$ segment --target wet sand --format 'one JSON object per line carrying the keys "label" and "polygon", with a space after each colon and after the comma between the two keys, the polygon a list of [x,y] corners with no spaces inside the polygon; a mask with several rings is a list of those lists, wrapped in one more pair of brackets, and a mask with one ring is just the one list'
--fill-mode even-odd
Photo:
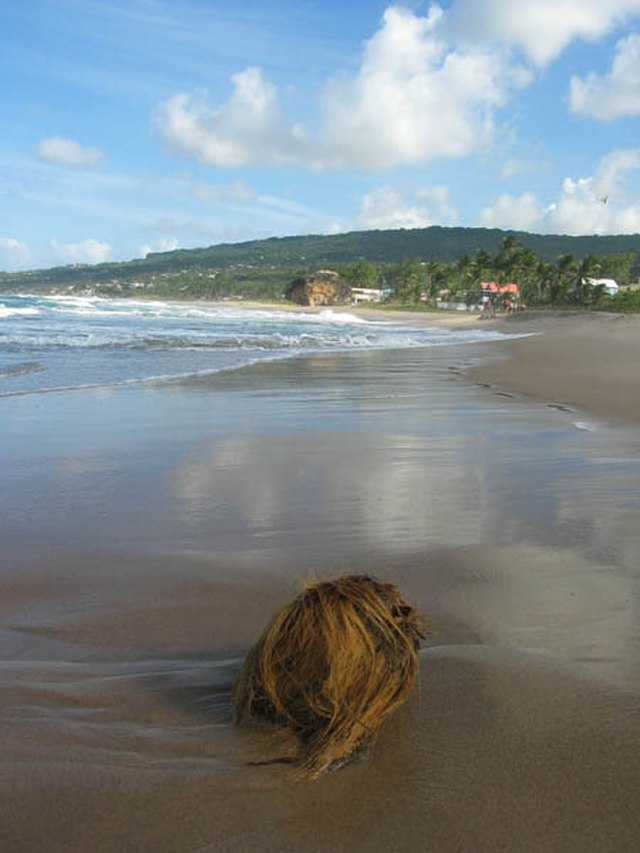
{"label": "wet sand", "polygon": [[[608,422],[640,424],[640,380],[637,367],[640,359],[640,315],[601,312],[529,311],[484,321],[479,313],[391,310],[361,306],[355,307],[338,307],[330,310],[354,313],[366,318],[453,329],[482,328],[523,336],[519,339],[507,341],[494,348],[494,355],[470,371],[471,378],[495,388],[509,391],[528,399],[588,412]],[[327,309],[305,308],[287,303],[238,302],[233,305],[274,310],[303,310],[314,312]]]}
{"label": "wet sand", "polygon": [[640,424],[640,377],[638,371],[640,352],[640,316],[602,313],[568,314],[525,313],[498,322],[498,328],[532,333],[530,337],[507,342],[500,348],[503,358],[481,367],[472,374],[476,380],[491,383],[535,399],[586,411],[605,421]]}
{"label": "wet sand", "polygon": [[[478,360],[515,355],[541,337],[501,344],[297,359],[188,382],[0,400],[0,543],[0,712],[3,762],[0,766],[0,849],[15,851],[421,850],[448,851],[624,851],[636,849],[640,826],[640,534],[640,434],[631,419],[614,427],[583,399],[510,384],[501,360],[479,367]],[[238,662],[276,607],[307,577],[366,570],[396,582],[426,615],[436,635],[422,653],[420,688],[385,727],[367,760],[313,783],[299,783],[287,765],[249,766],[249,762],[292,755],[293,744],[269,730],[234,729],[229,720],[230,691]],[[569,411],[547,405],[567,401]]]}

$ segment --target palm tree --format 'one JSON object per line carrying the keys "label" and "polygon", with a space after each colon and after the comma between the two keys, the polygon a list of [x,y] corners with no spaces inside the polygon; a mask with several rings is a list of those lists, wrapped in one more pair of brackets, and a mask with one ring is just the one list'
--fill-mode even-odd
{"label": "palm tree", "polygon": [[401,302],[410,303],[418,303],[425,288],[425,271],[420,261],[405,259],[390,270],[390,277],[393,283],[394,290],[396,295]]}
{"label": "palm tree", "polygon": [[557,278],[553,291],[553,303],[571,302],[571,300],[578,274],[579,262],[571,253],[560,255],[557,262]]}
{"label": "palm tree", "polygon": [[553,264],[545,260],[538,260],[536,265],[533,283],[529,285],[525,297],[530,302],[534,301],[540,304],[555,302],[556,291],[554,289],[558,279],[557,269]]}
{"label": "palm tree", "polygon": [[442,277],[443,269],[443,263],[434,259],[432,259],[423,266],[425,281],[425,288],[428,298],[432,298],[435,296],[439,281]]}
{"label": "palm tree", "polygon": [[456,291],[466,291],[475,285],[477,269],[474,261],[469,256],[465,254],[455,263],[456,279]]}
{"label": "palm tree", "polygon": [[583,305],[591,300],[594,295],[593,288],[588,280],[597,278],[600,272],[601,266],[600,261],[594,256],[589,254],[578,264],[575,294],[575,300],[579,305]]}

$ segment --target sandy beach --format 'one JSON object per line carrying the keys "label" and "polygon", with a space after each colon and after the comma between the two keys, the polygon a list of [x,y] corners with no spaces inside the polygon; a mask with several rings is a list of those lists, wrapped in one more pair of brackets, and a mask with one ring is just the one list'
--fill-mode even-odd
{"label": "sandy beach", "polygon": [[[640,533],[640,404],[637,379],[640,317],[524,315],[487,322],[487,327],[526,337],[498,342],[397,351],[311,355],[173,383],[0,398],[0,638],[0,706],[2,762],[0,772],[0,849],[10,851],[389,851],[631,851],[640,835]],[[374,573],[397,584],[425,615],[434,637],[421,654],[421,682],[406,705],[389,720],[366,760],[312,783],[297,782],[287,764],[250,765],[292,754],[292,743],[271,730],[235,729],[230,720],[230,691],[240,660],[276,608],[306,579],[348,571]],[[475,316],[391,313],[393,320],[419,324],[486,324]]]}
{"label": "sandy beach", "polygon": [[640,317],[636,315],[594,313],[580,314],[524,314],[503,319],[502,328],[530,333],[531,337],[506,342],[500,349],[503,357],[472,372],[474,379],[511,390],[528,398],[567,406],[588,412],[607,422],[640,424],[640,380],[637,367],[640,344]]}

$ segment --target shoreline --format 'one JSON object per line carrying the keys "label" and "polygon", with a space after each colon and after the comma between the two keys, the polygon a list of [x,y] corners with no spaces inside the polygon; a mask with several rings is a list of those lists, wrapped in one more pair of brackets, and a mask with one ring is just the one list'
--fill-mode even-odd
{"label": "shoreline", "polygon": [[[408,323],[412,325],[456,329],[475,325],[480,315],[480,313],[435,311],[413,311],[406,309],[371,308],[361,305],[305,306],[283,300],[282,302],[264,302],[256,300],[238,300],[206,301],[188,300],[177,304],[184,304],[215,307],[226,307],[238,309],[283,311],[310,314],[319,314],[326,311],[337,313],[349,314],[370,320],[396,321],[400,323]],[[486,321],[487,329],[500,320]]]}
{"label": "shoreline", "polygon": [[640,426],[640,382],[636,368],[640,361],[640,315],[602,312],[527,312],[480,321],[480,313],[394,310],[356,306],[309,307],[287,304],[235,301],[223,303],[229,307],[259,310],[298,310],[309,314],[328,310],[355,315],[364,319],[454,330],[472,328],[523,336],[482,344],[492,353],[483,364],[465,370],[464,374],[471,382],[511,393],[523,399],[583,413],[612,424]]}

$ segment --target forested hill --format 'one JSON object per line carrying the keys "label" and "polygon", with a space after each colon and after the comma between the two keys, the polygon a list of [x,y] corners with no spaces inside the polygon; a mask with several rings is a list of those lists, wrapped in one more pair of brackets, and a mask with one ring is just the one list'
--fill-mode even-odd
{"label": "forested hill", "polygon": [[144,261],[132,263],[162,264],[164,269],[169,267],[204,266],[223,268],[239,264],[268,265],[315,268],[324,264],[352,263],[364,259],[376,264],[395,263],[408,258],[424,261],[435,260],[448,263],[481,250],[498,252],[506,236],[512,236],[544,260],[555,261],[561,254],[571,254],[580,259],[590,254],[597,256],[633,252],[640,255],[640,235],[592,236],[575,237],[556,235],[542,235],[495,229],[432,226],[428,228],[362,231],[331,235],[318,235],[272,238],[241,243],[216,245],[206,248],[151,254]]}
{"label": "forested hill", "polygon": [[0,273],[0,288],[5,289],[46,289],[64,286],[80,287],[119,282],[124,284],[155,275],[201,270],[223,271],[249,268],[256,271],[309,271],[328,266],[352,263],[364,259],[375,264],[390,264],[409,259],[450,263],[466,256],[473,256],[480,250],[494,253],[499,251],[506,237],[514,237],[524,247],[533,251],[541,259],[554,262],[562,255],[571,253],[577,260],[592,255],[599,256],[633,252],[640,257],[640,235],[596,236],[579,236],[542,235],[495,229],[432,226],[428,228],[353,232],[334,235],[315,235],[265,239],[233,244],[221,244],[203,248],[150,254],[146,258],[119,263],[68,266],[20,273]]}

